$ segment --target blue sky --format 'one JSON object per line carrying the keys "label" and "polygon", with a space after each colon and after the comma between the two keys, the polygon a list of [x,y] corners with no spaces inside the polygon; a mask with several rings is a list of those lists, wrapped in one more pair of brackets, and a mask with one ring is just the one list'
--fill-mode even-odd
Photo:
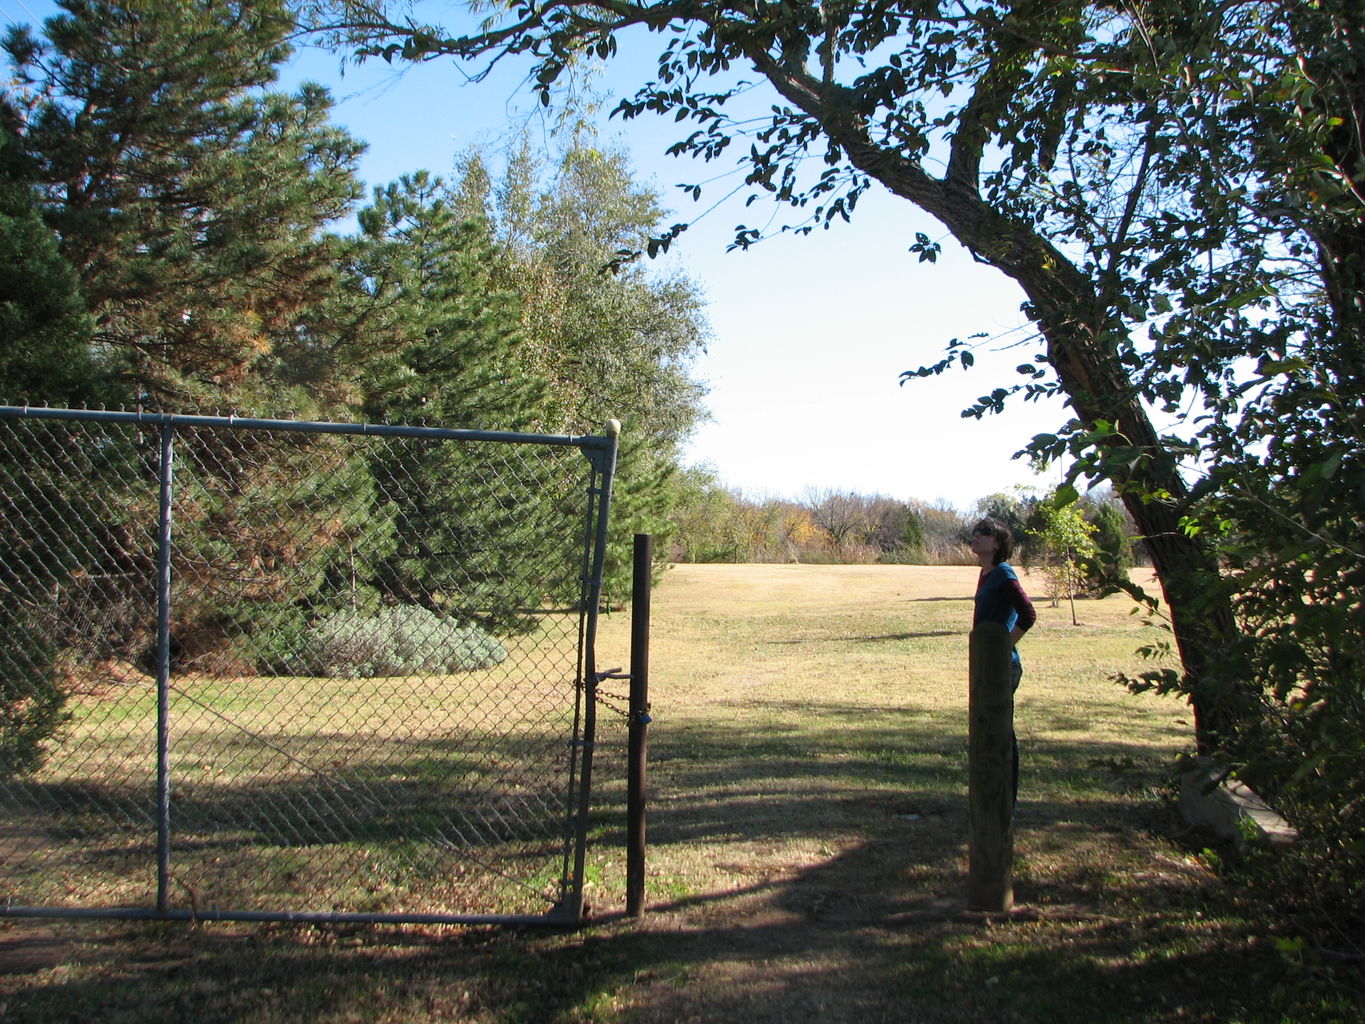
{"label": "blue sky", "polygon": [[[1016,403],[1003,414],[978,421],[958,415],[976,396],[1014,382],[1013,368],[1034,353],[1018,309],[1023,295],[1003,274],[973,262],[935,221],[883,192],[862,200],[851,223],[804,237],[779,236],[745,251],[725,252],[736,223],[758,224],[770,215],[759,203],[744,209],[741,196],[711,212],[681,237],[670,257],[701,285],[714,335],[696,370],[709,386],[712,420],[698,431],[688,451],[688,460],[712,464],[726,483],[753,496],[801,496],[811,490],[850,490],[968,507],[982,496],[1022,485],[1045,487],[1057,481],[1057,471],[1040,478],[1012,454],[1035,433],[1055,430],[1067,416],[1063,406]],[[305,48],[284,77],[286,86],[308,77],[329,86],[337,103],[334,119],[370,145],[360,170],[368,184],[383,184],[417,168],[448,174],[457,155],[473,143],[496,145],[529,116],[537,127],[536,104],[512,67],[483,83],[469,85],[452,61],[439,60],[398,73],[377,61],[339,74],[339,57]],[[602,136],[630,152],[640,178],[653,183],[680,220],[695,218],[729,186],[722,184],[699,205],[682,195],[675,184],[712,178],[727,166],[691,164],[665,156],[664,148],[677,137],[671,120],[604,121]],[[978,350],[976,368],[899,385],[899,372],[937,360],[948,339],[982,333],[1001,339]],[[36,24],[54,8],[38,0],[0,0],[3,22]],[[922,264],[907,250],[918,230],[944,242],[944,253],[936,265]],[[598,87],[625,93],[632,88],[630,55]]]}

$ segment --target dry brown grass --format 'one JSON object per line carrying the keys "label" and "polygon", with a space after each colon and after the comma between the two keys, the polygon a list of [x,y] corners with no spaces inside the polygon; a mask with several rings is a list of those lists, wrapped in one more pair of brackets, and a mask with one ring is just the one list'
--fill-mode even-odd
{"label": "dry brown grass", "polygon": [[[965,780],[965,643],[977,570],[964,567],[703,565],[671,569],[655,598],[651,669],[653,790],[657,831],[670,827],[669,803],[694,807],[700,795],[733,788],[856,795],[882,791],[900,800],[915,792],[945,809],[958,803]],[[1017,704],[1018,729],[1030,759],[1081,767],[1079,759],[1144,762],[1154,785],[1161,769],[1189,740],[1181,705],[1131,697],[1109,679],[1115,671],[1133,668],[1141,627],[1125,597],[1083,603],[1082,626],[1071,626],[1069,610],[1039,606],[1039,623],[1024,643],[1026,673]],[[1052,800],[1075,781],[1065,770],[1060,779],[1034,774],[1032,786],[1039,800]],[[734,820],[799,819],[789,808],[755,806],[733,814]],[[601,642],[606,649],[625,641],[625,618],[607,624]],[[835,835],[822,827],[807,830],[825,846]]]}
{"label": "dry brown grass", "polygon": [[[976,571],[970,567],[680,566],[668,572],[654,597],[648,915],[625,920],[619,799],[620,727],[607,730],[597,773],[605,805],[591,867],[598,923],[578,933],[205,928],[44,925],[0,934],[0,958],[29,957],[0,981],[0,997],[13,1020],[122,1019],[576,1022],[776,1021],[782,1024],[893,1021],[1276,1021],[1345,1019],[1348,1004],[1305,992],[1302,976],[1271,943],[1273,925],[1188,849],[1161,792],[1172,759],[1190,740],[1180,704],[1130,696],[1107,677],[1133,668],[1144,630],[1125,597],[1080,604],[1081,625],[1041,601],[1039,626],[1025,641],[1026,674],[1017,705],[1025,775],[1016,822],[1018,913],[1000,919],[965,909],[965,642]],[[603,622],[601,664],[625,663],[629,620],[621,614]]]}

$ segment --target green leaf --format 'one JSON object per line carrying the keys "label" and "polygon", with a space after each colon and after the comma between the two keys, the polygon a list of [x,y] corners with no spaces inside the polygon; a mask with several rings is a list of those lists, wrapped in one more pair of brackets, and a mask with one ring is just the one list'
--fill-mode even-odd
{"label": "green leaf", "polygon": [[1297,372],[1307,369],[1309,365],[1305,360],[1299,357],[1291,357],[1280,361],[1267,356],[1261,358],[1257,366],[1257,372],[1262,376],[1266,377]]}

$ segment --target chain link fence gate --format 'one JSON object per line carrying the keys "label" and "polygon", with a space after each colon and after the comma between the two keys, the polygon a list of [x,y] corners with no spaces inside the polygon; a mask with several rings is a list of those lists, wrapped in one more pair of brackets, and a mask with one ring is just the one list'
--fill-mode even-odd
{"label": "chain link fence gate", "polygon": [[0,407],[0,915],[411,922],[574,921],[581,919],[597,673],[593,655],[616,438],[539,436],[405,427]]}

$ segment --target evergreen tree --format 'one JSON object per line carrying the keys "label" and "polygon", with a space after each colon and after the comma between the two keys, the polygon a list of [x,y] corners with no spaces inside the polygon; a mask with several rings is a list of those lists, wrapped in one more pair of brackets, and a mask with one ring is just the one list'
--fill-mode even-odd
{"label": "evergreen tree", "polygon": [[1026,566],[1031,565],[1032,543],[1037,532],[1032,521],[1035,517],[1036,501],[1027,500],[1019,496],[996,492],[981,499],[976,503],[975,512],[978,516],[991,518],[1006,525],[1012,532],[1018,554],[1015,560]]}
{"label": "evergreen tree", "polygon": [[905,511],[901,541],[907,561],[916,562],[925,558],[926,537],[924,518],[922,511],[914,506],[906,505]]}
{"label": "evergreen tree", "polygon": [[383,327],[369,332],[388,354],[377,364],[365,391],[364,408],[369,417],[400,422],[425,422],[445,427],[496,430],[530,430],[540,422],[545,382],[533,372],[520,369],[519,303],[515,294],[497,287],[492,270],[495,257],[486,222],[461,218],[444,181],[421,170],[375,190],[373,203],[358,214],[363,237],[359,258],[353,266],[354,284],[379,313]]}
{"label": "evergreen tree", "polygon": [[[330,98],[311,84],[291,96],[269,91],[294,24],[283,1],[61,0],[61,13],[44,23],[42,36],[16,28],[3,41],[14,71],[3,102],[17,152],[30,169],[37,206],[75,276],[93,324],[91,348],[131,401],[156,410],[318,415],[343,409],[363,368],[318,359],[318,320],[335,296],[338,241],[323,232],[360,194],[353,167],[362,145],[329,123]],[[181,435],[178,451],[177,636],[189,655],[222,656],[242,630],[253,632],[282,612],[284,600],[308,605],[361,529],[371,483],[363,460],[345,460],[345,446],[330,438],[200,431]],[[103,532],[88,556],[109,564],[148,564],[146,531],[118,532],[97,523]],[[134,470],[103,495],[110,510],[133,507],[156,463],[133,455],[126,460]],[[85,375],[91,361],[73,357],[69,364]],[[109,594],[109,609],[129,603]],[[292,513],[292,536],[279,535]],[[142,632],[128,627],[122,642]],[[42,364],[24,357],[34,373]]]}
{"label": "evergreen tree", "polygon": [[1112,592],[1115,578],[1123,579],[1136,562],[1133,546],[1131,522],[1111,492],[1107,492],[1098,500],[1087,498],[1090,509],[1089,521],[1095,526],[1094,539],[1096,551],[1093,557],[1083,559],[1082,566],[1088,588],[1098,593]]}
{"label": "evergreen tree", "polygon": [[691,365],[709,334],[695,284],[681,275],[653,273],[636,264],[619,265],[620,252],[638,250],[659,227],[664,215],[655,192],[636,183],[624,155],[595,148],[589,136],[576,136],[552,167],[545,166],[526,145],[516,152],[496,184],[479,154],[467,157],[456,193],[463,212],[483,212],[492,223],[500,254],[500,279],[522,297],[522,324],[526,337],[525,355],[551,381],[546,426],[555,433],[597,433],[608,418],[623,424],[608,556],[609,593],[623,599],[628,589],[631,535],[640,531],[655,534],[662,553],[669,533],[670,479],[678,467],[683,443],[703,417],[704,388],[690,376]]}
{"label": "evergreen tree", "polygon": [[282,394],[275,343],[293,329],[296,315],[330,289],[335,243],[319,233],[359,195],[353,166],[362,146],[327,122],[331,102],[324,89],[309,85],[291,97],[266,91],[287,54],[292,20],[282,0],[100,2],[62,0],[63,13],[45,22],[43,40],[21,27],[4,39],[15,74],[7,99],[20,141],[32,160],[46,220],[56,232],[95,321],[95,345],[114,359],[139,401],[156,406],[226,408],[253,412],[312,401],[299,393]]}
{"label": "evergreen tree", "polygon": [[[373,204],[360,212],[361,238],[352,268],[353,284],[370,309],[369,331],[386,354],[374,361],[363,408],[371,419],[454,428],[529,431],[542,424],[544,382],[524,357],[517,299],[492,281],[493,253],[484,221],[460,218],[458,206],[441,178],[420,171],[375,191]],[[546,580],[535,569],[552,561],[534,555],[564,529],[550,467],[534,449],[496,445],[398,440],[381,447],[371,461],[381,516],[393,523],[393,551],[373,568],[375,584],[383,595],[503,629],[525,624],[547,594],[564,601],[568,575]]]}
{"label": "evergreen tree", "polygon": [[58,405],[78,403],[96,398],[93,386],[94,369],[89,350],[91,328],[72,268],[60,254],[57,239],[39,215],[30,170],[8,125],[0,125],[0,339],[0,401],[11,404]]}

